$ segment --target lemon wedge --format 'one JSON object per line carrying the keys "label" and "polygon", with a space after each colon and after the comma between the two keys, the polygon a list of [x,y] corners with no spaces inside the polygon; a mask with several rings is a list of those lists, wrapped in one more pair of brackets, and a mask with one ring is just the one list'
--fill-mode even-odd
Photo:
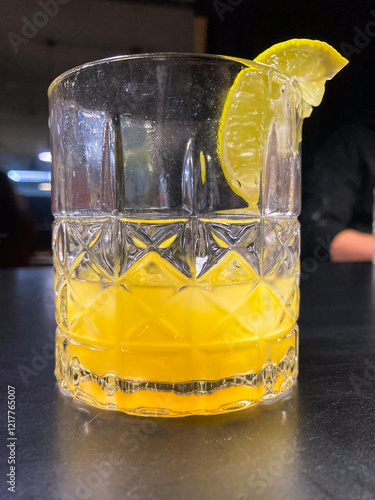
{"label": "lemon wedge", "polygon": [[303,99],[313,106],[317,106],[321,103],[324,93],[326,81],[332,79],[349,61],[340,55],[335,49],[326,43],[317,40],[303,39],[293,39],[288,41],[276,44],[272,46],[255,58],[255,62],[259,62],[269,65],[282,72],[294,78],[299,84],[303,95]]}
{"label": "lemon wedge", "polygon": [[261,64],[265,64],[290,77],[301,89],[303,105],[303,119],[311,114],[312,107],[320,104],[324,94],[325,82],[330,79],[348,63],[334,48],[323,42],[306,39],[294,39],[274,45],[255,58],[254,63],[243,59],[228,58],[246,65],[244,69],[240,71],[228,93],[220,120],[217,147],[219,157],[225,177],[232,190],[246,201],[249,207],[255,207],[259,203],[263,149],[266,145],[269,130],[273,117],[274,96],[271,95],[268,76],[268,71],[262,71]]}
{"label": "lemon wedge", "polygon": [[237,76],[228,94],[220,121],[217,146],[218,154],[226,180],[234,192],[241,197],[253,208],[258,203],[261,179],[261,174],[262,146],[265,142],[264,131],[268,128],[266,124],[269,104],[268,89],[268,74],[256,69],[252,68],[242,70]]}

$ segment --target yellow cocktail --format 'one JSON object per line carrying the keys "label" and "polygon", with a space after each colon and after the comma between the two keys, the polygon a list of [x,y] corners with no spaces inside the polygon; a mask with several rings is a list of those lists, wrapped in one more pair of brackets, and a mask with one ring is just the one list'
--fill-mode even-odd
{"label": "yellow cocktail", "polygon": [[345,64],[345,60],[326,43],[308,40],[294,40],[273,47],[259,56],[255,62],[221,56],[178,54],[158,54],[127,56],[89,63],[60,76],[50,87],[52,154],[52,205],[55,218],[53,237],[57,331],[56,338],[56,376],[61,387],[79,400],[101,408],[121,410],[131,414],[177,416],[220,413],[242,409],[287,393],[296,380],[298,367],[299,247],[300,175],[300,144],[302,121],[321,100],[326,82]]}

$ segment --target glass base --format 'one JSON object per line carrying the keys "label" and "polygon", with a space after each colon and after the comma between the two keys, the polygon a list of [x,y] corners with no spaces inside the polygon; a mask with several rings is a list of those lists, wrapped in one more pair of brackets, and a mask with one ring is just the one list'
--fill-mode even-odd
{"label": "glass base", "polygon": [[174,383],[153,382],[119,378],[112,375],[99,375],[92,372],[81,365],[78,358],[74,356],[64,374],[61,370],[61,364],[57,363],[56,374],[59,384],[63,391],[78,400],[92,406],[107,410],[122,411],[128,414],[155,417],[180,417],[194,415],[212,415],[242,410],[266,402],[271,402],[288,393],[296,381],[298,369],[298,358],[294,348],[290,347],[287,353],[278,364],[267,362],[259,372],[250,372],[219,380],[211,381],[200,380],[181,383]]}

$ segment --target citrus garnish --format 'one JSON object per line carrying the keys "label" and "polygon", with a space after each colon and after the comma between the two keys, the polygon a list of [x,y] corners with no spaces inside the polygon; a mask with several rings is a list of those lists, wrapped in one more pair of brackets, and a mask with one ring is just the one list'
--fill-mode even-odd
{"label": "citrus garnish", "polygon": [[255,58],[255,61],[269,65],[286,74],[294,78],[299,84],[302,91],[303,99],[313,106],[317,106],[321,103],[324,93],[325,82],[333,78],[349,61],[340,55],[335,49],[326,43],[317,40],[303,39],[293,39],[288,41],[276,44],[265,51]]}
{"label": "citrus garnish", "polygon": [[[218,154],[225,177],[232,190],[247,202],[250,207],[255,207],[259,200],[262,156],[271,123],[275,96],[271,95],[268,71],[263,71],[260,65],[245,60],[232,58],[246,66],[240,71],[227,95],[220,121],[218,136]],[[294,39],[273,46],[258,56],[254,62],[266,64],[288,76],[299,85],[302,94],[303,108],[303,118],[311,115],[311,106],[318,106],[323,98],[325,81],[330,79],[349,62],[329,45],[320,41],[304,39]]]}
{"label": "citrus garnish", "polygon": [[260,177],[260,169],[262,150],[262,132],[264,128],[268,105],[268,75],[253,69],[245,69],[238,74],[228,94],[224,107],[219,128],[218,139],[218,153],[224,174],[230,186],[234,192],[247,201],[249,205],[256,205],[259,197]]}

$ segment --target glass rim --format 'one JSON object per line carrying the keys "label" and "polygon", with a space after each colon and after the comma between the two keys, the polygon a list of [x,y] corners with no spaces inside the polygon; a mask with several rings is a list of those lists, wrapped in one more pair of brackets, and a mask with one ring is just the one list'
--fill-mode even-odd
{"label": "glass rim", "polygon": [[152,52],[150,53],[146,53],[125,55],[113,56],[88,62],[70,69],[57,76],[51,83],[48,88],[48,97],[50,97],[54,89],[61,83],[71,75],[79,72],[85,69],[103,64],[112,63],[123,61],[138,59],[142,60],[145,59],[164,59],[171,60],[175,58],[178,59],[222,60],[236,62],[255,69],[262,70],[266,69],[287,78],[289,81],[292,77],[273,67],[263,63],[255,62],[249,59],[235,57],[222,55],[200,53],[176,52]]}

